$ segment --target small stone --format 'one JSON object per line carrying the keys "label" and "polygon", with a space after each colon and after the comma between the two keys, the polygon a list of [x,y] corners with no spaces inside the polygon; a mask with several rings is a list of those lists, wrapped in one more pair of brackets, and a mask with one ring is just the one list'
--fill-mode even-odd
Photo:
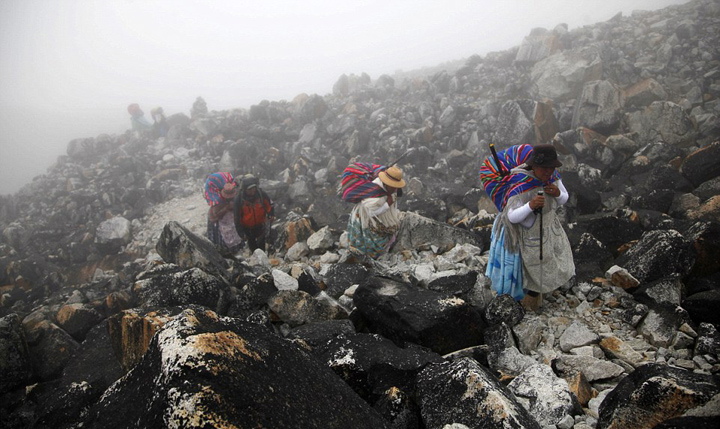
{"label": "small stone", "polygon": [[640,282],[634,277],[624,268],[614,265],[605,274],[606,278],[611,281],[614,285],[622,288],[623,289],[630,289],[639,286]]}
{"label": "small stone", "polygon": [[693,338],[697,338],[698,335],[696,331],[690,326],[686,323],[683,323],[679,328],[680,332],[682,332],[688,335]]}
{"label": "small stone", "polygon": [[575,321],[566,329],[560,337],[560,348],[565,352],[577,347],[585,346],[590,344],[595,343],[599,340],[599,336],[588,328],[584,323]]}
{"label": "small stone", "polygon": [[575,422],[572,416],[570,415],[566,415],[561,421],[557,423],[556,427],[559,429],[570,429],[574,427]]}
{"label": "small stone", "polygon": [[695,364],[692,360],[684,359],[678,359],[675,361],[675,365],[685,369],[691,370],[695,369]]}
{"label": "small stone", "polygon": [[299,290],[299,285],[298,280],[278,269],[272,270],[272,274],[275,286],[279,290]]}
{"label": "small stone", "polygon": [[676,349],[687,349],[693,346],[695,341],[694,338],[683,332],[678,332],[674,340],[673,341],[672,346]]}

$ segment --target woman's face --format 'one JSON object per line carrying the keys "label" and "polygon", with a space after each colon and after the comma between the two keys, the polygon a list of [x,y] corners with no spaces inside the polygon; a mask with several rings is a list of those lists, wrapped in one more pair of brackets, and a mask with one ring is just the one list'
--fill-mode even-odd
{"label": "woman's face", "polygon": [[554,173],[555,169],[554,167],[547,167],[533,166],[532,169],[535,175],[540,181],[545,183],[549,181]]}

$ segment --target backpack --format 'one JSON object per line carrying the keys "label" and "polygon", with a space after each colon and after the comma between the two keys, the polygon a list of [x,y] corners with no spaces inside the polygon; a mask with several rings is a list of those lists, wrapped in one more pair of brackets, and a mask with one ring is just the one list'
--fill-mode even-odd
{"label": "backpack", "polygon": [[345,202],[354,203],[358,203],[367,198],[374,198],[386,195],[386,192],[381,186],[371,182],[378,177],[379,173],[387,168],[381,165],[361,162],[355,162],[346,167],[341,176],[341,182],[337,193],[339,198]]}

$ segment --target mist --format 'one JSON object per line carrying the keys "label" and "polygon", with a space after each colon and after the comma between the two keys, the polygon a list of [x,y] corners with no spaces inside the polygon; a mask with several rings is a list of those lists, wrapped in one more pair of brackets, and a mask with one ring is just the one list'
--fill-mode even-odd
{"label": "mist", "polygon": [[211,110],[246,108],[263,100],[290,100],[300,93],[327,95],[340,75],[367,73],[374,80],[382,74],[392,74],[518,46],[533,27],[553,28],[563,22],[571,29],[607,20],[620,12],[627,16],[634,10],[655,10],[687,0],[565,0],[529,1],[456,0],[448,3],[420,0],[336,2],[324,0],[259,2],[241,1],[157,1],[3,0],[0,4],[0,194],[13,193],[47,170],[65,150],[70,139],[122,133],[131,127],[126,105],[138,102],[148,118],[152,107],[162,106],[167,116],[181,112],[188,114],[195,98],[202,95]]}

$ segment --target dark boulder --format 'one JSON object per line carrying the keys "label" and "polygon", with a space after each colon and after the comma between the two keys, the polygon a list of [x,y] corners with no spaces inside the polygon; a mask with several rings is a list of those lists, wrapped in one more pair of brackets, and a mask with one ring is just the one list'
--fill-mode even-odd
{"label": "dark boulder", "polygon": [[[130,420],[136,427],[216,427],[220,426],[257,427],[387,428],[383,418],[367,404],[328,368],[301,349],[260,326],[230,318],[220,318],[212,312],[197,308],[186,310],[154,336],[146,353],[136,367],[104,394],[101,400],[87,411],[81,426],[92,428],[125,428]],[[327,407],[328,397],[339,406]]]}
{"label": "dark boulder", "polygon": [[667,213],[669,212],[674,199],[674,192],[669,189],[653,189],[645,193],[644,191],[641,195],[632,198],[630,202],[630,207],[634,209],[651,210],[657,211],[663,213]]}
{"label": "dark boulder", "polygon": [[472,359],[464,358],[455,361],[430,365],[423,370],[418,377],[418,394],[423,422],[427,429],[440,429],[454,424],[474,428],[513,428],[540,429],[540,425],[518,401],[514,394],[497,380],[490,372]]}
{"label": "dark boulder", "polygon": [[638,280],[642,283],[674,275],[683,277],[689,273],[692,268],[696,258],[696,254],[691,242],[683,237],[679,232],[672,230],[656,230],[647,232],[643,235],[639,242],[633,246],[616,260],[616,264],[625,268]]}
{"label": "dark boulder", "polygon": [[64,368],[70,361],[79,344],[69,334],[52,322],[46,321],[42,321],[36,328],[40,336],[37,341],[29,341],[31,362],[32,362],[33,372],[38,379],[45,381],[56,378],[60,376]]}
{"label": "dark boulder", "polygon": [[303,324],[336,319],[346,319],[348,315],[347,311],[337,303],[330,300],[323,300],[317,299],[305,292],[297,290],[280,290],[271,297],[268,301],[268,307],[276,317],[292,326],[298,326]]}
{"label": "dark boulder", "polygon": [[17,314],[13,313],[4,317],[0,318],[0,396],[10,391],[23,386],[29,381],[32,375],[29,350],[20,318]]}
{"label": "dark boulder", "polygon": [[77,303],[75,304],[66,304],[60,308],[56,316],[57,324],[77,340],[82,342],[85,338],[85,335],[95,326],[103,320],[103,316],[98,311],[86,304]]}
{"label": "dark boulder", "polygon": [[684,236],[693,241],[693,246],[696,252],[697,258],[690,275],[697,277],[703,277],[711,275],[720,271],[720,223],[714,222],[697,222],[685,231]]}
{"label": "dark boulder", "polygon": [[333,298],[338,298],[351,286],[361,283],[370,276],[369,270],[362,265],[358,264],[335,264],[329,268],[323,277],[324,291]]}
{"label": "dark boulder", "polygon": [[413,397],[399,389],[395,387],[391,387],[384,394],[372,407],[378,411],[393,429],[413,429],[421,427],[421,419],[419,407]]}
{"label": "dark boulder", "polygon": [[720,392],[720,381],[714,376],[694,373],[686,370],[659,364],[647,364],[639,367],[623,379],[603,401],[599,408],[598,429],[625,427],[623,428],[649,429],[669,419],[680,416],[688,411],[706,404],[712,397]]}
{"label": "dark boulder", "polygon": [[35,427],[61,428],[79,419],[84,410],[98,400],[104,391],[124,374],[119,362],[115,357],[109,335],[106,321],[92,328],[63,371],[62,376],[56,389],[49,391],[41,397],[37,421]]}
{"label": "dark boulder", "polygon": [[448,293],[457,296],[461,296],[473,290],[477,281],[478,273],[477,271],[470,271],[464,274],[456,274],[440,277],[429,282],[427,288],[430,290],[444,293]]}
{"label": "dark boulder", "polygon": [[425,198],[421,199],[409,199],[402,204],[405,211],[414,213],[425,218],[440,222],[445,222],[448,216],[447,206],[445,202],[437,198]]}
{"label": "dark boulder", "polygon": [[197,268],[186,270],[179,270],[175,266],[173,270],[149,271],[140,274],[133,287],[133,292],[136,296],[140,306],[144,308],[183,306],[192,304],[201,305],[224,315],[230,303],[230,289],[226,282]]}
{"label": "dark boulder", "polygon": [[336,337],[343,335],[351,335],[357,333],[351,320],[347,319],[333,320],[321,321],[298,326],[292,329],[286,336],[287,339],[293,339],[302,340],[312,348],[316,348],[320,346],[324,346]]}
{"label": "dark boulder", "polygon": [[694,354],[699,355],[709,354],[716,357],[720,356],[720,332],[715,325],[705,322],[701,322],[698,327],[698,336],[695,345]]}
{"label": "dark boulder", "polygon": [[395,387],[405,392],[414,392],[416,388],[415,384],[417,375],[426,365],[443,361],[441,356],[424,348],[411,344],[404,348],[398,347],[391,341],[378,335],[358,333],[360,334],[344,334],[337,337],[317,349],[316,353],[322,362],[327,362],[329,367],[352,387],[356,393],[371,403],[378,401],[388,389]]}
{"label": "dark boulder", "polygon": [[665,421],[653,427],[653,429],[718,429],[718,418],[720,418],[720,414],[715,414],[711,416],[686,416],[673,418]]}
{"label": "dark boulder", "polygon": [[701,292],[688,296],[682,303],[682,307],[687,311],[691,318],[696,323],[707,322],[720,327],[720,312],[717,310],[720,309],[720,288]]}
{"label": "dark boulder", "polygon": [[171,221],[166,224],[156,245],[156,250],[165,262],[172,263],[186,269],[195,268],[199,268],[211,274],[222,277],[228,277],[227,269],[228,265],[209,240],[199,237],[177,222]]}
{"label": "dark boulder", "polygon": [[587,227],[586,231],[597,239],[611,252],[616,255],[621,246],[633,240],[641,238],[642,234],[642,229],[640,225],[626,216],[618,216],[611,214],[601,214],[597,215],[590,215],[588,218],[578,219],[578,223],[584,223]]}
{"label": "dark boulder", "polygon": [[321,292],[320,284],[319,280],[317,276],[311,268],[306,267],[302,272],[298,278],[298,286],[299,290],[303,291],[313,296],[315,296]]}
{"label": "dark boulder", "polygon": [[666,164],[659,164],[654,166],[647,179],[647,181],[643,184],[646,191],[667,189],[679,192],[692,192],[695,186],[691,183],[677,170]]}
{"label": "dark boulder", "polygon": [[720,165],[717,161],[720,157],[720,140],[695,151],[685,158],[681,166],[681,173],[696,187],[705,182],[714,178],[720,176]]}
{"label": "dark boulder", "polygon": [[685,291],[685,286],[680,278],[676,276],[672,276],[641,284],[633,294],[635,299],[648,305],[663,305],[676,306],[680,305]]}
{"label": "dark boulder", "polygon": [[360,285],[354,295],[355,305],[366,321],[371,331],[378,333],[392,340],[399,345],[410,342],[425,346],[440,354],[444,354],[482,343],[485,324],[479,311],[463,300],[449,295],[417,288],[407,284],[379,277],[372,277]]}
{"label": "dark boulder", "polygon": [[604,244],[598,240],[591,234],[583,232],[578,243],[573,249],[573,257],[576,269],[576,274],[578,281],[589,281],[596,277],[603,277],[606,271],[613,265],[614,259],[612,253],[610,253]]}
{"label": "dark boulder", "polygon": [[508,327],[512,328],[520,322],[524,316],[525,312],[520,304],[511,296],[506,294],[502,294],[495,297],[488,305],[485,310],[485,318],[488,324],[491,326],[500,324],[504,322]]}
{"label": "dark boulder", "polygon": [[227,315],[233,317],[238,317],[244,319],[262,309],[267,307],[268,300],[277,292],[272,275],[268,273],[260,276],[252,280],[237,290],[235,298],[228,309]]}

